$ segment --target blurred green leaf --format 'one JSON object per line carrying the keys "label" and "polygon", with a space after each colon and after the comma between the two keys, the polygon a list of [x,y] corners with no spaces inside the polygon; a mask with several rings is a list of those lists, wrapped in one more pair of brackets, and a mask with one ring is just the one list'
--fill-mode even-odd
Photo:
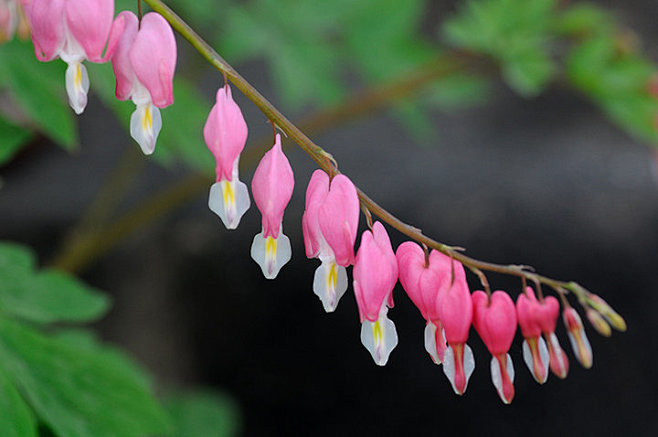
{"label": "blurred green leaf", "polygon": [[225,24],[225,30],[217,41],[221,52],[232,63],[262,57],[266,59],[272,70],[274,81],[281,94],[281,98],[288,106],[299,107],[306,103],[334,103],[341,99],[344,94],[344,87],[338,76],[340,72],[341,47],[338,40],[339,24],[338,18],[345,12],[341,5],[350,6],[346,0],[309,2],[301,0],[257,0],[246,4],[234,5],[228,9]]}
{"label": "blurred green leaf", "polygon": [[0,311],[7,314],[37,323],[49,323],[61,321],[78,322],[96,320],[107,312],[110,302],[107,296],[92,288],[85,285],[75,278],[64,273],[52,270],[43,270],[39,272],[33,270],[34,258],[30,251],[17,245],[2,243],[0,247]]}
{"label": "blurred green leaf", "polygon": [[170,395],[166,402],[167,409],[174,424],[175,437],[237,437],[240,433],[240,415],[239,410],[233,399],[223,393],[208,391],[194,391]]}
{"label": "blurred green leaf", "polygon": [[2,81],[21,108],[34,122],[39,130],[60,145],[70,150],[79,144],[73,112],[69,106],[66,95],[64,82],[65,64],[59,60],[46,63],[39,62],[36,58],[30,42],[22,42],[15,39],[0,48],[0,75]]}
{"label": "blurred green leaf", "polygon": [[59,437],[142,437],[146,435],[163,434],[169,430],[168,418],[149,391],[144,386],[143,377],[135,373],[133,367],[121,366],[104,351],[78,347],[69,340],[49,338],[28,327],[0,317],[0,362],[10,377],[18,383],[20,389],[41,420],[45,422]]}
{"label": "blurred green leaf", "polygon": [[31,249],[22,245],[5,241],[0,241],[0,272],[19,272],[30,271],[36,266],[36,257]]}
{"label": "blurred green leaf", "polygon": [[658,126],[656,125],[658,113],[658,99],[649,93],[649,85],[658,70],[654,64],[643,58],[640,54],[621,50],[615,33],[598,33],[582,40],[574,46],[566,61],[567,76],[574,86],[586,94],[603,109],[610,118],[619,124],[637,138],[657,144],[658,140]]}
{"label": "blurred green leaf", "polygon": [[12,158],[27,142],[32,136],[31,132],[15,125],[6,120],[2,117],[0,117],[0,165],[4,164]]}
{"label": "blurred green leaf", "polygon": [[614,20],[611,13],[598,6],[588,3],[579,2],[572,5],[567,8],[560,14],[555,26],[556,31],[563,34],[575,36],[581,36],[595,34],[611,34],[614,30]]}
{"label": "blurred green leaf", "polygon": [[1,369],[0,372],[0,429],[3,437],[37,437],[38,435],[35,420],[29,408],[16,389]]}
{"label": "blurred green leaf", "polygon": [[498,61],[501,65],[504,77],[510,86],[522,95],[529,96],[538,94],[552,78],[556,69],[550,53],[550,42],[553,36],[551,30],[556,19],[555,0],[468,0],[460,9],[459,13],[444,24],[443,31],[451,42],[457,46],[468,50],[489,55]]}

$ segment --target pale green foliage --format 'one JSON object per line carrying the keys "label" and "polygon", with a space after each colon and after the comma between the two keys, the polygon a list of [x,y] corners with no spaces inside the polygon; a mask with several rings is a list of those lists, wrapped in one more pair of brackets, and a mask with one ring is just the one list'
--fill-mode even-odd
{"label": "pale green foliage", "polygon": [[207,390],[188,391],[171,395],[165,401],[166,406],[174,425],[174,436],[179,437],[203,437],[207,436],[218,437],[237,437],[240,433],[240,416],[239,409],[231,398],[224,394]]}
{"label": "pale green foliage", "polygon": [[148,379],[136,365],[119,351],[101,344],[89,332],[39,328],[32,323],[74,322],[98,319],[107,311],[109,299],[104,295],[73,278],[60,272],[37,269],[34,255],[25,247],[8,243],[0,243],[0,408],[0,434],[4,436],[29,437],[36,436],[36,420],[45,424],[59,437],[111,437],[115,436],[136,437],[166,433],[169,429],[168,418],[151,393]]}
{"label": "pale green foliage", "polygon": [[446,35],[451,43],[474,52],[486,53],[500,63],[505,80],[520,94],[531,96],[540,93],[554,75],[556,67],[551,57],[550,44],[554,37],[551,33],[551,25],[554,19],[556,0],[471,0],[464,2],[459,14],[448,21],[443,28]]}

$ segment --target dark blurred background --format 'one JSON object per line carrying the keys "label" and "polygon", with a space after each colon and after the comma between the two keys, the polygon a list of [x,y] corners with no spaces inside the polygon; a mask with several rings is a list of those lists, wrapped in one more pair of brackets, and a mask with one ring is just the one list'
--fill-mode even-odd
{"label": "dark blurred background", "polygon": [[[325,314],[311,287],[317,261],[305,259],[301,229],[305,188],[315,165],[300,149],[288,148],[297,186],[283,221],[293,247],[293,258],[274,281],[265,280],[248,254],[252,239],[260,229],[260,216],[254,204],[236,231],[228,232],[208,209],[205,191],[180,208],[135,233],[83,270],[82,278],[115,297],[114,309],[98,327],[104,338],[127,349],[155,374],[162,387],[211,386],[229,393],[241,407],[244,436],[431,435],[658,435],[658,342],[658,175],[654,153],[607,121],[588,100],[556,84],[537,98],[523,99],[498,82],[486,105],[430,114],[438,134],[429,146],[420,146],[390,114],[380,112],[313,137],[340,162],[340,170],[391,212],[444,243],[466,247],[468,255],[491,262],[529,264],[546,276],[576,281],[605,298],[627,321],[629,331],[604,338],[586,327],[594,352],[594,367],[584,371],[574,358],[561,322],[557,334],[570,359],[570,373],[564,382],[551,375],[544,386],[537,385],[523,364],[519,334],[510,352],[516,368],[516,397],[509,407],[501,403],[490,380],[488,352],[472,330],[469,342],[475,353],[476,368],[464,397],[455,396],[440,367],[433,365],[423,348],[424,321],[398,284],[394,292],[396,307],[388,313],[398,329],[399,343],[385,368],[377,367],[359,340],[360,325],[351,287],[333,314]],[[46,142],[36,142],[3,170],[0,197],[0,238],[31,244],[48,263],[118,163],[137,148],[106,109],[94,98],[79,120],[82,148],[72,156]],[[607,2],[640,35],[651,59],[658,59],[657,7],[654,1]],[[182,167],[163,168],[147,161],[121,204],[126,211],[188,172]],[[263,64],[256,61],[237,66],[245,77],[267,96],[276,95]],[[246,116],[252,139],[269,132],[264,116],[241,95],[234,93]],[[521,286],[517,279],[490,274],[489,283],[516,296]],[[220,81],[210,70],[200,80],[209,99]],[[453,2],[437,2],[430,6],[429,17],[453,10]],[[400,234],[388,229],[395,244],[404,241]],[[478,279],[469,274],[471,288],[479,288]],[[250,182],[253,169],[243,172],[242,179]]]}

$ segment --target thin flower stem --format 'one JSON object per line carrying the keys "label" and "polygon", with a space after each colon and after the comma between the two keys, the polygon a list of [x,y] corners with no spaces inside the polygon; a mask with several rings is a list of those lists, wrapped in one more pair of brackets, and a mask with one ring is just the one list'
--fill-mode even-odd
{"label": "thin flower stem", "polygon": [[[144,0],[154,11],[160,13],[172,26],[183,37],[212,65],[223,74],[261,110],[267,118],[271,120],[317,163],[319,167],[329,174],[337,174],[338,170],[331,161],[327,159],[328,153],[317,145],[294,124],[290,121],[271,103],[229,64],[183,20],[160,0]],[[587,300],[587,290],[575,282],[566,282],[554,279],[528,271],[527,266],[519,265],[503,265],[481,261],[464,255],[454,248],[427,237],[419,229],[405,223],[380,206],[365,193],[357,188],[358,193],[362,206],[391,226],[412,239],[431,248],[435,249],[449,256],[475,271],[483,270],[522,277],[550,286],[558,292],[568,291],[576,295],[579,300]]]}

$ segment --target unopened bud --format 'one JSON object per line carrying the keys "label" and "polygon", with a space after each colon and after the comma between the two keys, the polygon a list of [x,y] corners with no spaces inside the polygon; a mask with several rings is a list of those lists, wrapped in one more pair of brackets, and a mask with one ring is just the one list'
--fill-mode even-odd
{"label": "unopened bud", "polygon": [[599,296],[592,293],[589,297],[592,307],[600,313],[609,323],[613,328],[617,330],[622,332],[626,331],[627,327],[625,320],[603,299]]}
{"label": "unopened bud", "polygon": [[598,312],[591,308],[586,308],[586,315],[590,323],[600,335],[607,337],[611,337],[611,329],[609,324],[605,320]]}

